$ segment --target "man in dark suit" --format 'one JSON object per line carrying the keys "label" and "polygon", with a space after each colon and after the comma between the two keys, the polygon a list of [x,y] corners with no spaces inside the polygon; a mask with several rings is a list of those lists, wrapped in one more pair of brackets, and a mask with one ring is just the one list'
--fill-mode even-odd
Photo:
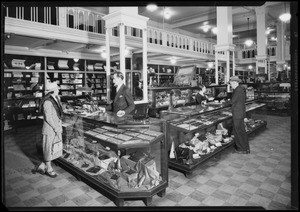
{"label": "man in dark suit", "polygon": [[111,106],[106,109],[111,110],[114,112],[120,117],[124,116],[125,114],[129,114],[130,112],[134,110],[135,106],[133,98],[129,89],[123,82],[124,77],[122,73],[120,72],[115,72],[113,75],[113,81],[114,85],[116,88],[116,94]]}
{"label": "man in dark suit", "polygon": [[244,122],[244,118],[246,118],[246,109],[245,105],[246,97],[246,92],[244,87],[238,84],[241,82],[241,81],[238,76],[233,76],[229,78],[229,83],[233,90],[232,97],[230,101],[229,102],[232,106],[233,127],[233,131],[235,138],[235,145],[236,153],[245,154],[250,154],[250,150],[247,133],[246,132]]}

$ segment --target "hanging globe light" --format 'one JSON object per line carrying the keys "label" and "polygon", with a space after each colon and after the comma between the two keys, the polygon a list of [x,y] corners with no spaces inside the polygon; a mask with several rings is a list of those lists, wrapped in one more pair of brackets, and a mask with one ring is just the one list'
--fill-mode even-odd
{"label": "hanging globe light", "polygon": [[249,47],[252,45],[253,45],[253,40],[249,39],[245,41],[245,45]]}
{"label": "hanging globe light", "polygon": [[291,14],[289,13],[285,13],[281,15],[280,14],[279,18],[281,21],[286,22],[290,20],[291,18]]}
{"label": "hanging globe light", "polygon": [[279,16],[279,18],[282,22],[286,22],[290,20],[291,18],[291,14],[287,12],[286,11],[286,3],[284,3],[285,9],[285,13]]}

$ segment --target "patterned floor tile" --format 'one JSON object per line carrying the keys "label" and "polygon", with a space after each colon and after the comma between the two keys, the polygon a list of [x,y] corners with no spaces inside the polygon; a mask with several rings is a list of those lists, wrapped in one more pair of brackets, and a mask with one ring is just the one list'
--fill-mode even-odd
{"label": "patterned floor tile", "polygon": [[221,200],[225,201],[230,198],[231,194],[232,193],[228,193],[223,191],[218,190],[216,191],[214,193],[213,192],[211,196],[212,196]]}
{"label": "patterned floor tile", "polygon": [[223,200],[221,200],[212,196],[208,196],[203,202],[205,204],[211,206],[221,206],[226,202]]}
{"label": "patterned floor tile", "polygon": [[39,204],[41,204],[46,201],[42,196],[38,195],[39,196],[34,196],[24,201],[24,204],[29,207],[31,207],[35,206]]}
{"label": "patterned floor tile", "polygon": [[93,199],[91,198],[93,197],[88,196],[90,195],[83,194],[81,195],[74,197],[76,198],[71,199],[75,204],[79,206],[83,206],[86,205],[87,202]]}
{"label": "patterned floor tile", "polygon": [[53,206],[59,206],[65,202],[69,200],[69,197],[68,199],[67,195],[62,194],[62,195],[57,196],[54,198],[47,201]]}
{"label": "patterned floor tile", "polygon": [[199,191],[208,195],[210,195],[216,191],[217,189],[217,188],[209,186],[209,185],[204,184],[202,185],[198,188],[196,189]]}
{"label": "patterned floor tile", "polygon": [[183,185],[181,186],[175,190],[175,191],[180,193],[186,196],[189,196],[189,194],[193,193],[195,190],[196,189],[189,186],[185,185]]}
{"label": "patterned floor tile", "polygon": [[249,201],[252,202],[254,202],[259,205],[265,208],[270,204],[271,200],[260,195],[254,194],[253,194]]}
{"label": "patterned floor tile", "polygon": [[178,202],[182,200],[182,199],[186,196],[182,194],[175,191],[174,191],[171,193],[166,194],[165,198],[169,199],[175,202]]}
{"label": "patterned floor tile", "polygon": [[229,203],[230,205],[237,206],[245,206],[247,202],[247,200],[238,196],[234,195],[231,195],[229,199],[226,200],[226,203]]}
{"label": "patterned floor tile", "polygon": [[194,191],[194,192],[189,195],[189,197],[194,199],[198,201],[198,202],[202,202],[203,200],[207,198],[207,194],[201,192],[197,190]]}
{"label": "patterned floor tile", "polygon": [[187,206],[191,207],[194,206],[198,206],[199,204],[199,202],[194,199],[189,197],[190,196],[187,196],[178,203],[180,206]]}

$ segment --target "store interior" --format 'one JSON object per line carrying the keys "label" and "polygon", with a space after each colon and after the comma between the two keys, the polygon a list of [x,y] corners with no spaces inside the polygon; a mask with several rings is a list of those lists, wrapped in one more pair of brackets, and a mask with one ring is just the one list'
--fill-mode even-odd
{"label": "store interior", "polygon": [[[3,81],[2,85],[4,160],[3,174],[4,200],[7,207],[96,207],[166,206],[169,210],[179,207],[237,207],[255,209],[280,209],[285,210],[298,208],[298,197],[292,185],[299,185],[292,171],[295,163],[291,158],[296,154],[297,149],[292,141],[297,136],[292,133],[297,117],[293,117],[293,109],[298,110],[293,89],[297,84],[294,66],[296,62],[293,53],[297,45],[293,32],[298,32],[295,2],[276,2],[270,1],[228,5],[195,4],[186,6],[181,5],[103,6],[94,5],[74,6],[40,6],[8,4],[4,6],[3,55]],[[41,149],[43,116],[39,109],[41,101],[45,95],[45,83],[56,82],[60,88],[59,94],[64,113],[63,124],[63,156],[54,161],[54,168],[59,175],[57,179],[50,179],[45,176],[34,175],[31,170],[42,157]],[[230,76],[237,76],[246,93],[246,117],[244,122],[252,153],[248,155],[233,154],[234,138],[232,131],[232,109],[225,103],[231,98],[233,90],[228,83]],[[134,101],[135,109],[123,117],[105,109],[115,98],[117,94],[112,75],[120,71],[124,76],[124,83],[129,89]],[[203,104],[197,104],[196,97],[201,85],[206,86],[207,101]],[[10,160],[14,154],[17,159],[15,164]]]}

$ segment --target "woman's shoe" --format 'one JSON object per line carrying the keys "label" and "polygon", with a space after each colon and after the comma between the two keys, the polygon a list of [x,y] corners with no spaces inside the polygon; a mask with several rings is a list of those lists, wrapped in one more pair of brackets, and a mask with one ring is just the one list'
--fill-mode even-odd
{"label": "woman's shoe", "polygon": [[49,171],[47,170],[45,173],[46,175],[52,178],[54,178],[58,176],[54,171],[55,170]]}
{"label": "woman's shoe", "polygon": [[45,166],[42,165],[44,165],[42,161],[41,163],[40,163],[34,167],[34,169],[32,171],[33,174],[40,173],[42,175],[46,174],[45,173]]}

